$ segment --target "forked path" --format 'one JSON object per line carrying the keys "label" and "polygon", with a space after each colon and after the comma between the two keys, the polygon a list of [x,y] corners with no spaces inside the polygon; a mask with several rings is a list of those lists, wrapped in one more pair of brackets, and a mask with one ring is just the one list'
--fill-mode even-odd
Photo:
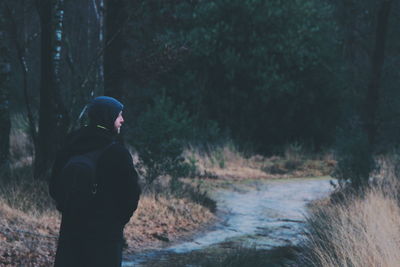
{"label": "forked path", "polygon": [[[226,246],[237,247],[248,247],[260,249],[269,249],[277,247],[297,245],[301,240],[304,227],[304,216],[306,212],[306,204],[313,200],[327,195],[332,189],[328,178],[309,178],[303,179],[289,179],[258,181],[246,186],[241,190],[240,186],[235,190],[220,190],[215,195],[218,205],[218,214],[221,220],[207,231],[196,236],[192,240],[154,251],[133,255],[131,260],[123,262],[123,266],[153,266],[155,261],[160,261],[160,266],[177,257],[184,257],[194,251]],[[195,261],[192,266],[196,266]],[[147,262],[153,262],[148,265]]]}

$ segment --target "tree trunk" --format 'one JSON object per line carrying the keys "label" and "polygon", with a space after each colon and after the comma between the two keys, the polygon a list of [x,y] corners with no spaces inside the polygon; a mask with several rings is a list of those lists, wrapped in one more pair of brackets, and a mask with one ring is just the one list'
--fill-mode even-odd
{"label": "tree trunk", "polygon": [[382,0],[380,6],[377,21],[375,40],[375,45],[372,58],[371,70],[371,74],[366,99],[364,112],[365,120],[364,118],[365,128],[370,146],[373,147],[376,142],[376,137],[378,129],[377,116],[377,112],[380,98],[381,82],[381,76],[384,63],[385,42],[386,42],[387,33],[389,17],[393,0]]}
{"label": "tree trunk", "polygon": [[9,103],[9,93],[8,82],[11,68],[9,60],[9,55],[6,40],[5,10],[5,6],[4,3],[0,3],[0,127],[1,131],[0,138],[0,168],[1,170],[9,168],[9,160],[10,138],[9,139],[11,124],[10,118]]}
{"label": "tree trunk", "polygon": [[51,166],[55,157],[56,153],[63,141],[67,131],[69,123],[69,116],[62,100],[60,74],[62,46],[64,11],[64,0],[39,0],[37,5],[40,17],[41,31],[41,78],[40,97],[38,147],[36,147],[36,151],[34,175],[36,179],[47,178],[50,172]]}
{"label": "tree trunk", "polygon": [[124,79],[123,59],[124,41],[122,31],[127,19],[127,14],[124,7],[123,1],[119,0],[106,0],[106,27],[106,43],[104,59],[104,75],[105,95],[111,96],[121,100],[123,93],[123,83]]}
{"label": "tree trunk", "polygon": [[[99,51],[103,51],[104,47],[104,30],[105,32],[104,25],[104,0],[98,0],[100,1],[93,0],[93,3],[95,10],[97,20],[99,29],[98,34]],[[104,54],[102,53],[99,57],[98,62],[98,66],[96,84],[97,92],[104,92]],[[95,95],[95,91],[93,89],[91,92],[91,96]]]}

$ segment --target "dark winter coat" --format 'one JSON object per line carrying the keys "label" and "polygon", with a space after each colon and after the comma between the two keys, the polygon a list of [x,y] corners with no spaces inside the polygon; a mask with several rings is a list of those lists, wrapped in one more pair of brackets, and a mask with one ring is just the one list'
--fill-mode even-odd
{"label": "dark winter coat", "polygon": [[[102,266],[119,266],[121,259],[123,232],[124,227],[133,214],[137,207],[140,193],[137,174],[133,166],[132,158],[128,150],[119,142],[115,142],[98,158],[97,171],[98,190],[93,207],[85,216],[76,216],[62,213],[62,220],[60,228],[60,234],[55,266],[89,266],[102,263]],[[54,179],[71,156],[81,154],[105,147],[115,140],[115,134],[105,129],[94,127],[84,127],[69,136],[65,146],[58,155],[55,161],[49,186],[50,195],[54,197]],[[81,256],[92,263],[69,262],[68,264],[60,264],[68,258],[74,258],[78,260]]]}

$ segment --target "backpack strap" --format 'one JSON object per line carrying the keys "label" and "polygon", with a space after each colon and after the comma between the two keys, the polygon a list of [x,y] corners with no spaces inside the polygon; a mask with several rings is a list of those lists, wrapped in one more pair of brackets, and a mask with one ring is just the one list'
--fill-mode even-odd
{"label": "backpack strap", "polygon": [[91,155],[95,165],[93,177],[92,186],[92,193],[94,196],[97,192],[98,183],[97,178],[97,164],[98,160],[103,153],[114,144],[117,142],[113,141],[111,143],[102,148],[95,150],[86,154]]}

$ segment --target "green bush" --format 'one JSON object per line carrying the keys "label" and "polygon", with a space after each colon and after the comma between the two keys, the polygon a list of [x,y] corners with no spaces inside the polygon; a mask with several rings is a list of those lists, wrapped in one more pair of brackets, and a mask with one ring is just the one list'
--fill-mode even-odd
{"label": "green bush", "polygon": [[186,176],[193,167],[184,161],[182,154],[185,142],[189,136],[192,122],[187,112],[180,106],[175,106],[171,99],[163,96],[156,98],[152,106],[138,118],[131,141],[139,155],[139,163],[140,167],[145,167],[140,169],[145,169],[144,177],[148,186],[160,175],[170,175],[174,177]]}

